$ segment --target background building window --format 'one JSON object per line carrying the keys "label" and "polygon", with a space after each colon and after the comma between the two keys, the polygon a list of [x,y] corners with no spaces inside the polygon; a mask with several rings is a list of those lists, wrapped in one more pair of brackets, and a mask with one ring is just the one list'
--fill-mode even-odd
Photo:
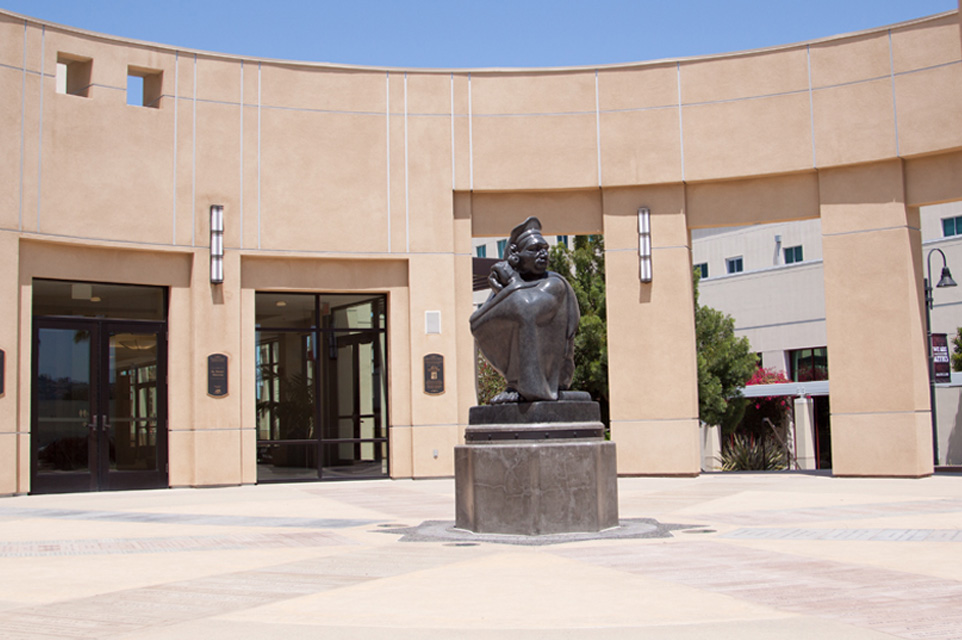
{"label": "background building window", "polygon": [[507,240],[506,239],[497,241],[498,257],[499,259],[503,259],[507,244]]}
{"label": "background building window", "polygon": [[699,275],[700,279],[705,279],[709,277],[708,263],[695,264],[694,269]]}
{"label": "background building window", "polygon": [[569,247],[568,236],[566,235],[558,235],[556,239],[558,244],[562,244],[563,245],[567,248]]}
{"label": "background building window", "polygon": [[784,250],[785,264],[789,264],[798,263],[803,261],[803,250],[801,245],[797,246],[787,247]]}
{"label": "background building window", "polygon": [[947,218],[942,219],[943,233],[944,237],[948,237],[958,235],[962,235],[962,216]]}
{"label": "background building window", "polygon": [[743,271],[743,258],[740,256],[732,258],[726,259],[726,263],[727,273],[731,274],[738,273]]}
{"label": "background building window", "polygon": [[806,382],[820,380],[828,380],[828,370],[827,347],[813,348],[789,351],[792,379],[797,382]]}
{"label": "background building window", "polygon": [[476,247],[476,251],[477,257],[482,258],[486,258],[486,245],[478,245],[480,246]]}

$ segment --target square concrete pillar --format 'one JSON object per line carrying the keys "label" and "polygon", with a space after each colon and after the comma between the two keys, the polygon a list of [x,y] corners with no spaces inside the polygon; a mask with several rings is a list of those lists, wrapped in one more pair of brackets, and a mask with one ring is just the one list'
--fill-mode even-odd
{"label": "square concrete pillar", "polygon": [[918,210],[905,205],[903,166],[900,160],[820,171],[820,207],[822,222],[826,319],[831,385],[833,473],[847,476],[926,476],[933,472],[923,294],[922,253]]}
{"label": "square concrete pillar", "polygon": [[18,450],[21,446],[27,451],[26,437],[17,432],[29,432],[29,414],[25,420],[25,427],[20,430],[18,423],[18,404],[21,400],[18,395],[20,367],[18,326],[20,321],[18,299],[19,246],[18,239],[15,233],[0,231],[0,271],[10,275],[3,279],[0,288],[0,297],[7,302],[0,307],[0,348],[4,353],[1,375],[3,379],[3,388],[0,392],[0,461],[0,496],[25,491],[26,487],[21,487],[18,475]]}
{"label": "square concrete pillar", "polygon": [[[618,472],[623,475],[697,475],[701,468],[691,256],[682,185],[660,187],[613,189],[604,191],[604,228],[606,247],[606,270],[611,437],[619,447]],[[653,280],[649,283],[640,283],[638,248],[638,210],[642,205],[650,209]]]}
{"label": "square concrete pillar", "polygon": [[794,448],[798,469],[812,470],[817,468],[817,453],[815,445],[814,402],[811,397],[799,397],[794,399]]}

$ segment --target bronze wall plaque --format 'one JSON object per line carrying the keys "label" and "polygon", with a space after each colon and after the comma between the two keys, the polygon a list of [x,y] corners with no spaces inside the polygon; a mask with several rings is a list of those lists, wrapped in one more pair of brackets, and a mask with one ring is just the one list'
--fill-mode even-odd
{"label": "bronze wall plaque", "polygon": [[228,393],[228,356],[224,354],[213,354],[208,357],[208,395],[215,397],[225,397]]}
{"label": "bronze wall plaque", "polygon": [[442,354],[428,354],[424,356],[424,393],[432,395],[436,395],[444,393],[444,359]]}

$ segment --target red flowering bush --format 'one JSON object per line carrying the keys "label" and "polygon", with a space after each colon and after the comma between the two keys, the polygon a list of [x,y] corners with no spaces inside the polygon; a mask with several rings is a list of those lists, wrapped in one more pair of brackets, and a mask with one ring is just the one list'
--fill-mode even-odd
{"label": "red flowering bush", "polygon": [[[724,434],[729,440],[725,445],[733,452],[747,453],[756,450],[763,452],[774,451],[784,457],[784,447],[779,444],[780,438],[773,432],[773,427],[777,428],[784,424],[792,405],[792,396],[741,397],[744,409],[740,419]],[[791,382],[784,373],[773,369],[757,368],[745,386],[785,383]],[[738,461],[744,456],[736,455],[727,455],[726,462],[727,468],[755,469],[768,467],[746,466],[742,467]]]}
{"label": "red flowering bush", "polygon": [[[782,372],[771,368],[763,368],[759,367],[752,376],[746,383],[746,386],[770,384],[788,383],[792,381]],[[761,410],[765,407],[780,410],[781,417],[785,416],[791,407],[791,398],[788,396],[768,396],[762,397],[752,398],[754,409]]]}

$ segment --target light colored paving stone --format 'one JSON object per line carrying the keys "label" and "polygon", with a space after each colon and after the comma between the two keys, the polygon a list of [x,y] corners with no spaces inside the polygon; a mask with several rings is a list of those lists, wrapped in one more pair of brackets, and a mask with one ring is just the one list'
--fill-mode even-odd
{"label": "light colored paving stone", "polygon": [[802,638],[872,640],[883,638],[962,638],[962,476],[938,476],[920,480],[838,479],[816,474],[711,474],[696,478],[636,478],[619,480],[621,516],[703,526],[700,534],[677,532],[665,539],[588,541],[545,547],[522,547],[488,544],[460,547],[437,542],[401,542],[381,525],[413,527],[425,521],[453,519],[454,485],[452,480],[392,481],[257,486],[51,496],[22,496],[0,499],[0,638],[305,638],[390,639],[619,638]]}

